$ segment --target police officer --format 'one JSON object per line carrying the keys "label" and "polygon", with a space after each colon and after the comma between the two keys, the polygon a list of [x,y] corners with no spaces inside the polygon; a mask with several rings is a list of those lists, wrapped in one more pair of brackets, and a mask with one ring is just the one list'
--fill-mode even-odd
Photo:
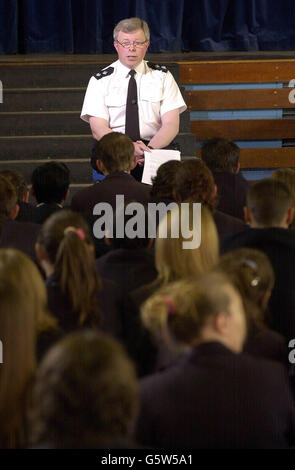
{"label": "police officer", "polygon": [[[149,45],[150,34],[147,23],[139,18],[128,18],[119,22],[113,30],[114,46],[118,54],[118,60],[90,79],[85,96],[81,114],[81,118],[90,124],[93,137],[99,141],[103,135],[114,131],[126,133],[133,139],[134,151],[138,164],[142,165],[144,160],[143,153],[151,148],[161,149],[169,146],[179,131],[179,114],[185,110],[186,106],[179,89],[172,75],[166,67],[143,60]],[[132,102],[133,115],[128,117],[131,111],[127,101]],[[133,95],[131,101],[127,99],[133,85]],[[132,122],[133,129],[129,129]]]}

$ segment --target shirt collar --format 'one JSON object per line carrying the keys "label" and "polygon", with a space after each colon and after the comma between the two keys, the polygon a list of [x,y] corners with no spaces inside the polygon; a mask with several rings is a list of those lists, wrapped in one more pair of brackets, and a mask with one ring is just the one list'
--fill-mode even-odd
{"label": "shirt collar", "polygon": [[[130,71],[130,69],[122,64],[118,59],[118,61],[117,72],[126,78],[128,75]],[[145,72],[145,64],[143,60],[135,69],[135,71],[139,74],[144,74]]]}

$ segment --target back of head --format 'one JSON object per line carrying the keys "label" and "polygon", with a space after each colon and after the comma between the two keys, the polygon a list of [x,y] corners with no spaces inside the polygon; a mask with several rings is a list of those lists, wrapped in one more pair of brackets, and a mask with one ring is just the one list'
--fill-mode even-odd
{"label": "back of head", "polygon": [[[250,248],[241,248],[223,255],[220,260],[219,267],[228,277],[232,283],[238,290],[243,300],[249,326],[254,324],[263,325],[263,312],[267,306],[266,304],[275,281],[274,271],[270,262],[266,254],[258,250]],[[257,307],[253,309],[253,303]]]}
{"label": "back of head", "polygon": [[1,345],[3,352],[3,362],[0,366],[0,418],[1,422],[0,433],[0,448],[8,448],[23,447],[25,443],[25,417],[29,400],[30,384],[35,371],[35,349],[36,333],[34,312],[28,299],[25,291],[15,282],[5,279],[5,276],[1,276],[0,283],[0,308],[1,312],[0,319]]}
{"label": "back of head", "polygon": [[17,202],[17,194],[15,189],[13,185],[8,179],[3,176],[0,175],[0,217],[12,217],[13,212],[16,204]]}
{"label": "back of head", "polygon": [[208,167],[212,172],[221,172],[236,173],[238,167],[240,154],[240,148],[232,141],[225,139],[219,138],[215,138],[208,141],[202,146],[201,153],[201,157]]}
{"label": "back of head", "polygon": [[211,172],[204,162],[196,159],[193,159],[182,162],[175,176],[175,199],[179,202],[189,201],[192,202],[198,202],[204,204],[213,210],[217,204],[215,193],[215,185],[213,176]]}
{"label": "back of head", "polygon": [[66,297],[75,313],[79,314],[79,321],[82,325],[87,321],[93,322],[97,325],[100,319],[100,315],[97,296],[101,288],[101,283],[95,265],[93,242],[88,225],[80,214],[74,212],[69,210],[64,210],[56,212],[49,217],[42,226],[38,238],[38,243],[44,251],[49,262],[53,268],[55,277],[58,282],[62,292]]}
{"label": "back of head", "polygon": [[61,163],[52,161],[39,166],[33,171],[31,179],[32,186],[37,203],[61,203],[65,199],[70,183],[70,173],[68,167],[63,163]]}
{"label": "back of head", "polygon": [[156,335],[160,335],[165,339],[168,344],[172,345],[174,339],[177,342],[192,345],[197,342],[201,337],[202,330],[208,323],[214,317],[221,312],[228,313],[231,301],[228,291],[229,286],[232,288],[228,279],[225,275],[215,272],[211,272],[200,277],[181,280],[172,283],[165,286],[160,289],[146,301],[142,308],[142,319],[146,327]]}
{"label": "back of head", "polygon": [[110,227],[111,231],[107,229],[106,233],[110,241],[113,248],[118,249],[127,249],[131,250],[147,248],[150,244],[149,229],[149,222],[148,209],[142,204],[138,202],[129,202],[117,207],[111,220],[112,226]]}
{"label": "back of head", "polygon": [[28,190],[27,184],[23,175],[15,170],[2,170],[4,171],[0,171],[0,176],[2,176],[6,178],[14,187],[16,191],[18,200],[22,201],[25,195]]}
{"label": "back of head", "polygon": [[7,280],[19,287],[19,290],[24,293],[26,300],[26,305],[29,305],[30,310],[33,314],[35,319],[35,328],[38,333],[55,327],[56,323],[54,319],[49,315],[47,307],[47,297],[45,284],[38,269],[33,261],[25,254],[15,249],[0,249],[0,280]]}
{"label": "back of head", "polygon": [[[276,170],[271,176],[271,178],[274,178],[285,183],[289,190],[292,196],[293,202],[293,207],[295,207],[295,170],[290,168],[283,168]],[[295,229],[295,217],[289,227],[290,228]]]}
{"label": "back of head", "polygon": [[264,179],[254,184],[249,188],[247,196],[247,207],[255,222],[262,227],[273,227],[280,226],[284,219],[287,215],[288,211],[293,205],[292,197],[286,185],[282,182],[276,179]]}
{"label": "back of head", "polygon": [[[197,204],[189,203],[183,203],[176,209],[167,212],[167,215],[160,222],[155,246],[156,266],[158,273],[158,278],[163,284],[183,278],[201,274],[210,270],[218,261],[219,246],[217,230],[214,221],[210,212],[206,207],[201,206],[201,218],[199,215]],[[198,239],[201,241],[200,246],[196,248]]]}
{"label": "back of head", "polygon": [[171,160],[161,165],[158,169],[156,176],[152,180],[152,188],[150,193],[151,197],[160,199],[165,198],[174,199],[174,192],[175,178],[176,174],[181,166],[181,162],[176,160]]}
{"label": "back of head", "polygon": [[113,33],[113,37],[115,41],[118,40],[118,35],[120,31],[124,32],[125,33],[131,33],[140,29],[142,29],[145,35],[146,40],[149,41],[150,39],[150,33],[148,25],[145,21],[137,17],[133,17],[131,18],[127,18],[120,21],[115,27]]}
{"label": "back of head", "polygon": [[121,346],[113,339],[101,333],[87,330],[83,332],[71,334],[51,349],[42,362],[37,375],[33,396],[33,407],[31,415],[32,427],[32,442],[37,443],[48,443],[61,448],[85,448],[111,446],[117,441],[125,437],[137,406],[138,395],[136,378],[134,368]]}
{"label": "back of head", "polygon": [[134,157],[134,146],[132,141],[129,136],[118,132],[112,132],[103,136],[96,144],[96,157],[92,157],[92,166],[97,170],[96,160],[100,160],[109,174],[114,172],[123,171],[129,172],[131,170]]}

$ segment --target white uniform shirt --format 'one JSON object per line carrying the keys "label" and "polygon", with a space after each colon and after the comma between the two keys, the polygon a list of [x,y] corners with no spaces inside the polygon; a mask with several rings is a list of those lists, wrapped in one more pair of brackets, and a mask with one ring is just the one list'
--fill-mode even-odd
{"label": "white uniform shirt", "polygon": [[[148,66],[146,61],[142,61],[136,68],[136,73],[135,78],[137,83],[140,132],[141,139],[149,141],[158,131],[161,126],[161,117],[167,112],[175,109],[179,109],[179,113],[183,112],[187,107],[183,99],[177,84],[172,75],[165,67],[157,66],[157,69],[153,69]],[[114,68],[113,72],[104,76],[103,71],[90,79],[85,96],[81,116],[84,121],[89,122],[89,117],[93,116],[105,119],[109,123],[109,127],[114,131],[125,133],[125,113],[130,69],[126,67],[118,60],[105,69]]]}

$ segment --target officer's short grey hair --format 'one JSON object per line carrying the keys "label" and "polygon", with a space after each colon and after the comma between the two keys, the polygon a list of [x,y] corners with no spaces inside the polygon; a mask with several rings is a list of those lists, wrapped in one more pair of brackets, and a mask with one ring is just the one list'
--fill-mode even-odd
{"label": "officer's short grey hair", "polygon": [[121,31],[127,33],[133,32],[139,29],[142,29],[145,35],[146,40],[149,41],[150,39],[150,33],[148,25],[145,21],[139,18],[135,17],[131,18],[129,18],[121,20],[115,27],[113,31],[113,37],[115,41],[117,41],[119,32]]}

